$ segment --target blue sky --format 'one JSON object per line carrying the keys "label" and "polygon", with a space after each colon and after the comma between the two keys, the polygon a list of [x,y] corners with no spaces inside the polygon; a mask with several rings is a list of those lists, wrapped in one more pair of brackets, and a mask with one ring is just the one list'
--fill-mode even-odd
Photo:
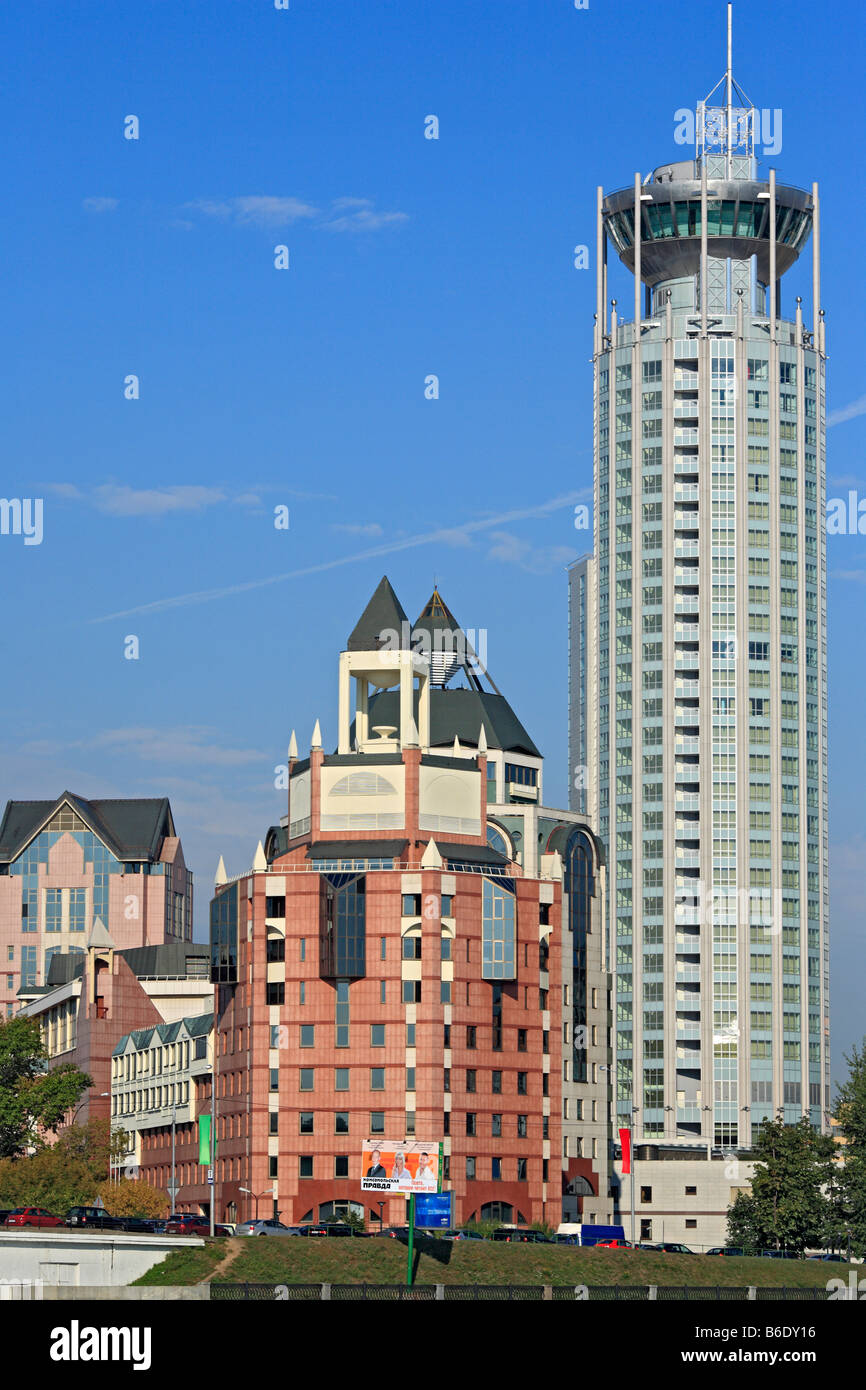
{"label": "blue sky", "polygon": [[[547,756],[547,800],[566,803],[566,563],[589,546],[573,526],[573,508],[591,489],[591,338],[595,277],[572,266],[573,246],[594,241],[595,185],[616,188],[685,151],[673,142],[674,112],[706,95],[724,71],[724,6],[557,0],[295,1],[282,13],[268,0],[152,0],[141,7],[9,0],[0,13],[4,68],[0,113],[4,137],[4,496],[44,498],[43,544],[0,535],[3,594],[0,798],[54,797],[65,785],[85,795],[169,795],[196,880],[200,935],[218,853],[238,872],[283,804],[272,783],[293,726],[303,749],[319,716],[328,743],[335,735],[336,655],[383,571],[414,619],[436,580],[461,623],[487,629],[489,669]],[[783,110],[779,179],[822,188],[831,411],[851,414],[829,430],[829,496],[865,493],[866,384],[862,367],[863,262],[849,253],[863,214],[860,88],[866,25],[858,5],[762,2],[735,5],[735,75],[757,106]],[[866,536],[834,536],[829,543],[834,1053],[862,1037],[866,744],[862,712]],[[786,278],[782,308],[809,291],[808,265]],[[274,530],[275,505],[291,508],[290,530]],[[124,400],[124,377],[140,377],[140,400]],[[274,269],[274,246],[289,246],[290,270]],[[124,660],[124,637],[139,637],[140,660]],[[139,140],[122,138],[128,114],[140,118]],[[423,138],[427,115],[439,116],[440,139]],[[425,400],[424,379],[439,376],[440,399]]]}

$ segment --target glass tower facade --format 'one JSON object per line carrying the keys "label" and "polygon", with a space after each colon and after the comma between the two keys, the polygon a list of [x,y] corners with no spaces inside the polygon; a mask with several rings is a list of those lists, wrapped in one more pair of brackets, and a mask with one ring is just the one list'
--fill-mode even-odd
{"label": "glass tower facade", "polygon": [[[749,1144],[755,1127],[780,1109],[791,1123],[803,1114],[823,1128],[829,1106],[825,500],[825,339],[820,287],[818,192],[785,187],[758,176],[752,108],[733,107],[730,84],[725,108],[699,107],[697,157],[635,178],[633,187],[598,198],[598,262],[594,365],[595,554],[571,571],[571,755],[575,774],[572,806],[588,812],[604,844],[608,863],[610,956],[614,970],[615,1119],[626,1125],[634,1112],[636,1138],[727,1147]],[[798,296],[794,314],[782,314],[782,280],[812,236],[811,322]],[[608,296],[608,245],[634,275],[634,318],[624,321]]]}

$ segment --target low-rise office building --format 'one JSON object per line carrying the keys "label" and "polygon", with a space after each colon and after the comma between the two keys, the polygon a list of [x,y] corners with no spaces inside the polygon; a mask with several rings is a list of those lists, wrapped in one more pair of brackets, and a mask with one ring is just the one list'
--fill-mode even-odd
{"label": "low-rise office building", "polygon": [[509,705],[490,680],[437,591],[413,627],[384,579],[347,642],[339,664],[339,722],[336,752],[326,753],[317,723],[308,758],[300,759],[291,739],[287,815],[267,833],[250,870],[230,880],[220,866],[211,913],[212,976],[215,986],[217,1097],[216,1213],[219,1221],[249,1216],[259,1193],[289,1222],[327,1218],[351,1208],[368,1219],[404,1220],[405,1198],[361,1199],[361,1146],[365,1139],[442,1141],[443,1187],[454,1192],[455,1218],[520,1222],[611,1217],[606,1141],[608,985],[602,928],[604,873],[596,841],[582,816],[543,808],[543,757]]}
{"label": "low-rise office building", "polygon": [[[728,1244],[727,1212],[740,1191],[750,1191],[754,1162],[738,1157],[736,1153],[707,1155],[706,1148],[645,1145],[635,1146],[633,1168],[634,1212],[634,1239],[642,1243],[679,1242],[698,1252]],[[616,1196],[616,1221],[623,1225],[627,1239],[632,1239],[631,1216],[632,1173],[624,1175],[621,1156],[613,1163],[613,1185]]]}
{"label": "low-rise office building", "polygon": [[96,919],[104,924],[117,950],[192,939],[193,877],[186,865],[167,798],[89,800],[66,791],[54,801],[8,801],[0,825],[0,1012],[8,1018],[49,980],[52,960],[59,955],[82,954]]}
{"label": "low-rise office building", "polygon": [[207,1111],[212,1071],[213,1012],[203,1014],[132,1031],[122,1037],[115,1048],[111,1066],[111,1110],[113,1126],[128,1133],[127,1151],[119,1165],[123,1177],[138,1177],[169,1192],[174,1178],[176,1210],[197,1210],[208,1198],[207,1174],[199,1165],[197,1117],[202,1110]]}

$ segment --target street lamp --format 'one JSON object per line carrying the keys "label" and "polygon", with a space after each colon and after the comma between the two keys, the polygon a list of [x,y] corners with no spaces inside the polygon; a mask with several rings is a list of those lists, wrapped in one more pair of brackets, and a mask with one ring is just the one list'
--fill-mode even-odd
{"label": "street lamp", "polygon": [[380,1230],[380,1237],[383,1229],[383,1209],[385,1204],[384,1200],[378,1200],[377,1204],[379,1208]]}
{"label": "street lamp", "polygon": [[255,1201],[255,1220],[258,1221],[258,1202],[261,1197],[273,1194],[274,1190],[273,1188],[268,1189],[260,1193],[255,1193],[250,1189],[244,1187],[240,1187],[239,1190],[253,1196]]}
{"label": "street lamp", "polygon": [[[634,1092],[632,1087],[629,1125],[628,1129],[630,1154],[630,1189],[631,1221],[631,1244],[635,1245],[635,1187],[634,1183],[635,1171],[635,1163],[634,1140],[635,1118],[640,1108],[634,1105]],[[611,1064],[599,1064],[599,1071],[609,1072],[612,1080],[613,1068]]]}
{"label": "street lamp", "polygon": [[176,1182],[176,1089],[173,1085],[172,1090],[173,1097],[172,1105],[171,1146],[171,1178],[170,1201],[170,1216],[174,1219],[175,1211],[175,1202],[177,1189]]}

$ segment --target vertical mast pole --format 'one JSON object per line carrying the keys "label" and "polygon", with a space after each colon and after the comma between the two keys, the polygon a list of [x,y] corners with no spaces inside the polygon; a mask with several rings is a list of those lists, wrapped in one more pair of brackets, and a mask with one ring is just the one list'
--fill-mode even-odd
{"label": "vertical mast pole", "polygon": [[733,107],[732,92],[732,3],[727,5],[727,58],[726,81],[726,105],[727,109],[726,122],[726,173],[729,180],[732,175],[732,111]]}

